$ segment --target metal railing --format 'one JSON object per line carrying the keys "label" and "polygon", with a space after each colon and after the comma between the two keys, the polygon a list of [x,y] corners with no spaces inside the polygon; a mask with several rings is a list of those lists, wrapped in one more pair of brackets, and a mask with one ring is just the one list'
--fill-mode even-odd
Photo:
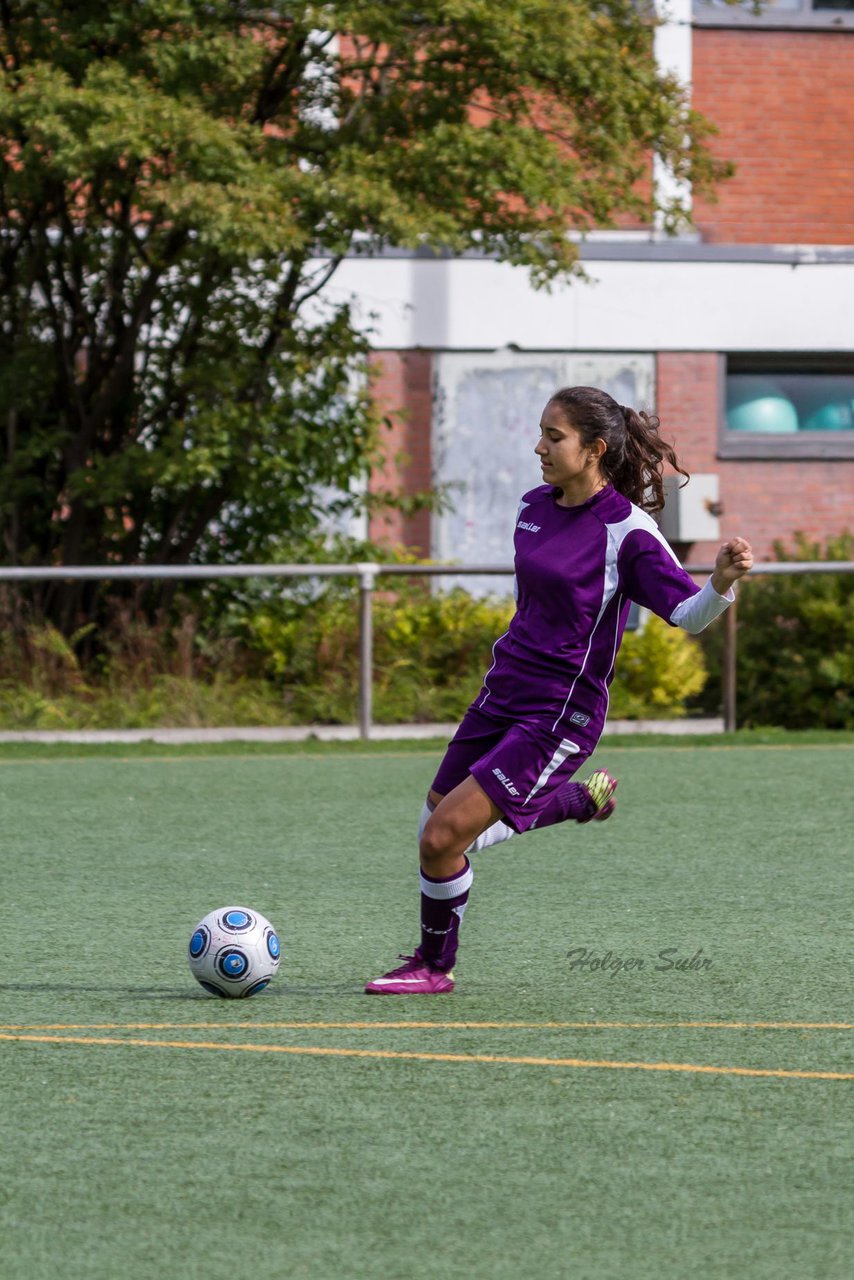
{"label": "metal railing", "polygon": [[[446,577],[475,576],[514,577],[514,567],[501,565],[413,564],[390,564],[360,562],[353,564],[257,564],[212,566],[187,565],[0,567],[0,582],[110,580],[212,580],[232,578],[357,577],[359,582],[359,732],[362,739],[370,739],[373,720],[372,699],[373,667],[373,594],[380,576],[423,576]],[[730,731],[736,728],[736,672],[737,666],[736,605],[732,605],[724,614],[724,633],[722,687],[724,729]],[[756,564],[750,575],[854,572],[854,561],[782,561]],[[714,565],[687,565],[684,569],[694,577],[706,576],[713,571]]]}

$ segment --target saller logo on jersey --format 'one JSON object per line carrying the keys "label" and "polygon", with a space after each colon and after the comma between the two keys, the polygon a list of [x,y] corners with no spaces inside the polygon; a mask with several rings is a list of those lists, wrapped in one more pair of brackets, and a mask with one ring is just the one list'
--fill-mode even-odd
{"label": "saller logo on jersey", "polygon": [[541,526],[528,522],[519,520],[517,523],[517,528],[532,532],[540,532]]}
{"label": "saller logo on jersey", "polygon": [[517,796],[520,794],[518,790],[507,777],[500,768],[494,768],[492,771],[502,784],[508,791],[511,795]]}
{"label": "saller logo on jersey", "polygon": [[590,722],[590,717],[582,712],[574,712],[570,717],[570,722],[579,726],[585,726]]}

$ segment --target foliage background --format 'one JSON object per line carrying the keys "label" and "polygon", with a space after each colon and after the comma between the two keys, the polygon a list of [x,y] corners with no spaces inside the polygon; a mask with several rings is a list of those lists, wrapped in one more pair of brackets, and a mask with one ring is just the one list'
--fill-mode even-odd
{"label": "foliage background", "polygon": [[[5,728],[121,727],[354,723],[358,720],[359,644],[358,587],[350,580],[334,579],[321,586],[303,580],[295,589],[271,589],[267,583],[250,583],[223,602],[209,599],[206,615],[190,604],[152,623],[116,601],[92,658],[84,658],[89,627],[68,639],[43,620],[0,630],[0,722]],[[491,645],[506,629],[513,611],[512,599],[473,599],[465,591],[431,592],[422,579],[404,579],[375,594],[373,613],[374,653],[373,710],[376,723],[421,723],[457,721],[476,694],[491,660]],[[641,633],[626,633],[611,693],[611,717],[668,717],[683,715],[687,697],[701,690],[706,680],[703,654],[694,639],[653,618]]]}
{"label": "foliage background", "polygon": [[[489,255],[524,268],[541,287],[578,270],[577,231],[613,225],[626,212],[652,218],[656,196],[648,180],[653,152],[696,191],[710,189],[727,171],[705,145],[710,126],[695,113],[678,83],[655,67],[650,11],[627,0],[423,0],[416,6],[363,0],[254,4],[246,0],[158,0],[111,6],[88,0],[69,5],[24,0],[0,6],[0,292],[0,530],[10,564],[249,562],[270,559],[277,538],[307,536],[334,506],[357,507],[376,454],[382,418],[371,399],[368,317],[327,287],[346,254],[378,254],[388,247]],[[29,598],[65,637],[106,614],[99,585],[62,582],[29,588]],[[142,600],[151,619],[173,596],[166,584]],[[689,213],[676,197],[657,212],[675,226]]]}
{"label": "foliage background", "polygon": [[[785,728],[854,728],[854,573],[779,574],[750,576],[738,586],[737,661],[737,716],[739,727],[779,726]],[[774,555],[778,561],[854,561],[854,536],[845,532],[821,545],[796,533],[790,548],[776,542]],[[722,657],[722,628],[711,627],[700,637],[710,676],[703,693],[691,702],[694,708],[710,712],[717,709],[715,701],[721,687]]]}
{"label": "foliage background", "polygon": [[[125,600],[113,600],[102,624],[88,623],[70,637],[30,611],[9,590],[0,595],[0,725],[6,728],[121,727],[354,723],[358,717],[358,589],[353,579],[301,579],[283,587],[259,580],[210,586],[201,598],[179,599],[152,620]],[[854,729],[854,574],[825,574],[748,576],[738,587],[737,702],[739,727]],[[450,722],[459,718],[479,689],[495,638],[505,631],[514,606],[509,598],[473,599],[460,589],[446,594],[431,592],[424,578],[382,578],[374,599],[374,714],[378,724]],[[723,627],[718,623],[695,638],[652,617],[642,631],[625,634],[611,690],[610,717],[637,719],[721,714]],[[302,545],[305,562],[385,560],[384,550],[370,544],[314,541]],[[779,560],[854,560],[854,537],[845,533],[822,547],[797,536],[791,548],[776,547]],[[413,562],[401,551],[397,564]],[[297,554],[282,547],[282,560]]]}

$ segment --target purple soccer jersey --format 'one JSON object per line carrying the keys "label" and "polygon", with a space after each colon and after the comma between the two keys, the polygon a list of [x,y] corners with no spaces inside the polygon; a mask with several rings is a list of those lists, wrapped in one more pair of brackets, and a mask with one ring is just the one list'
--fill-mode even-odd
{"label": "purple soccer jersey", "polygon": [[518,510],[515,537],[517,608],[509,628],[493,647],[493,662],[474,706],[501,717],[550,719],[552,733],[572,729],[588,742],[598,740],[607,714],[609,689],[631,602],[644,606],[669,622],[678,606],[699,589],[681,566],[651,517],[609,486],[578,507],[558,506],[559,490],[545,484],[525,494]]}
{"label": "purple soccer jersey", "polygon": [[515,530],[516,612],[506,633],[493,646],[493,664],[447,752],[432,787],[438,794],[447,794],[470,773],[517,832],[535,826],[548,809],[557,788],[563,785],[592,753],[604,728],[615,661],[632,601],[673,623],[698,631],[728,603],[708,586],[701,591],[681,566],[651,517],[609,485],[580,506],[558,506],[559,490],[544,484],[523,495]]}

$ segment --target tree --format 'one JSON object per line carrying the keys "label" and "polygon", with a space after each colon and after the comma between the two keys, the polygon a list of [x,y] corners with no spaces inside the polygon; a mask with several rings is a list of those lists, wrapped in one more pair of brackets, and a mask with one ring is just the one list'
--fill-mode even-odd
{"label": "tree", "polygon": [[[483,251],[528,268],[539,286],[577,269],[577,246],[566,230],[608,225],[625,211],[653,211],[641,184],[653,150],[693,185],[708,189],[723,172],[703,144],[708,127],[689,107],[677,84],[655,72],[651,20],[629,0],[425,0],[421,3],[251,3],[247,0],[135,0],[123,5],[0,0],[0,145],[4,159],[0,189],[0,414],[7,442],[0,478],[0,511],[7,558],[14,564],[264,559],[277,536],[311,530],[333,489],[344,492],[369,465],[379,423],[370,398],[367,343],[346,303],[322,303],[323,288],[347,253],[375,253],[388,245]],[[41,601],[67,626],[85,597],[65,586]]]}

